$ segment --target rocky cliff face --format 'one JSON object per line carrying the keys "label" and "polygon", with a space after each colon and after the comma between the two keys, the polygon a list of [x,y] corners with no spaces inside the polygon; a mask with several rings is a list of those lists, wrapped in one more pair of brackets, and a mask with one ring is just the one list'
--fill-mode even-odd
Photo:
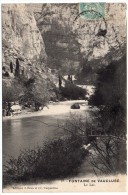
{"label": "rocky cliff face", "polygon": [[[100,66],[109,64],[113,60],[117,60],[122,57],[126,46],[126,4],[119,3],[117,4],[114,3],[108,4],[105,3],[105,12],[104,19],[102,18],[98,20],[89,20],[82,16],[79,17],[75,20],[79,13],[79,4],[42,4],[42,13],[39,8],[35,7],[34,11],[37,24],[44,39],[45,46],[49,61],[48,65],[52,67],[58,66],[63,70],[64,66],[69,72],[69,66],[71,70],[72,67],[78,71],[82,65],[81,62],[83,63],[83,58],[87,65],[91,65],[94,69]],[[99,34],[100,29],[106,31],[105,37]]]}
{"label": "rocky cliff face", "polygon": [[62,72],[65,73],[65,72],[73,74],[74,72],[78,70],[80,62],[81,56],[80,49],[80,45],[78,41],[76,39],[76,35],[73,33],[72,28],[71,17],[73,20],[72,15],[76,12],[78,12],[78,4],[42,4],[42,8],[41,12],[37,7],[35,8],[34,9],[32,5],[32,8],[34,11],[35,16],[37,23],[38,26],[42,35],[43,38],[44,36],[44,40],[47,56],[48,54],[48,66],[49,66],[54,69],[58,69]]}
{"label": "rocky cliff face", "polygon": [[[28,77],[35,75],[39,78],[47,79],[49,76],[51,80],[52,75],[45,70],[49,67],[58,71],[58,70],[64,74],[67,73],[73,74],[77,72],[85,66],[91,66],[94,70],[101,66],[109,64],[112,60],[116,60],[120,59],[125,51],[126,43],[126,5],[121,3],[117,4],[105,4],[105,14],[104,19],[96,20],[88,20],[81,16],[76,19],[79,13],[79,4],[10,4],[2,5],[2,38],[3,60],[3,64],[9,71],[9,65],[11,60],[15,65],[16,58],[19,58],[21,68],[24,67],[25,73]],[[105,35],[106,36],[98,35],[100,29],[108,31]]]}
{"label": "rocky cliff face", "polygon": [[[47,72],[45,66],[46,68],[47,55],[46,55],[44,42],[36,23],[33,13],[29,10],[29,5],[19,4],[4,4],[6,5],[2,5],[2,43],[3,65],[9,73],[10,77],[8,78],[3,78],[4,80],[5,81],[9,84],[14,77],[15,72],[15,68],[16,58],[20,59],[19,60],[20,68],[20,74],[22,70],[23,68],[25,76],[29,78],[33,76],[38,78],[41,79],[46,79],[48,76]],[[13,74],[10,73],[10,63],[12,60],[14,71],[13,69]]]}
{"label": "rocky cliff face", "polygon": [[[2,7],[2,15],[3,43],[3,47],[6,46],[4,47],[8,46],[10,50],[14,51],[16,53],[14,54],[19,54],[23,56],[25,58],[32,59],[36,56],[38,59],[40,55],[40,52],[43,56],[44,54],[44,60],[46,57],[45,49],[44,45],[43,40],[41,36],[40,32],[37,26],[36,27],[36,22],[34,17],[32,13],[29,11],[28,7],[22,4],[13,4],[8,6],[4,5]],[[6,44],[7,42],[7,46]]]}
{"label": "rocky cliff face", "polygon": [[[100,59],[104,65],[104,63],[108,63],[109,60],[119,59],[122,55],[122,51],[126,45],[126,5],[121,3],[117,4],[112,3],[110,4],[105,3],[105,9],[104,18],[99,19],[95,20],[89,20],[83,17],[79,17],[75,22],[73,28],[74,33],[78,34],[78,40],[81,45],[81,51],[85,57],[88,57],[88,61],[92,61],[96,59]],[[100,28],[102,30],[106,30],[106,32],[105,36],[99,35]],[[108,59],[107,55],[110,54],[111,56],[112,57]]]}

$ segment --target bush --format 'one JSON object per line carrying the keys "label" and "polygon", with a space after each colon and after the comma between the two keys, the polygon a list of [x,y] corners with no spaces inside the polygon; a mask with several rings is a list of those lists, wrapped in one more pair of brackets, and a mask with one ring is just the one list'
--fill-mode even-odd
{"label": "bush", "polygon": [[19,79],[17,79],[21,84],[22,82],[22,84],[24,88],[24,94],[22,96],[21,100],[22,104],[26,103],[33,104],[34,102],[35,106],[35,111],[38,111],[40,106],[45,106],[49,100],[50,98],[50,93],[51,93],[48,86],[47,86],[46,82],[38,79],[39,78],[33,77],[32,77],[28,79],[26,77],[22,76],[20,76]]}
{"label": "bush", "polygon": [[65,87],[61,87],[61,95],[66,98],[69,99],[75,100],[80,99],[85,99],[86,91],[86,90],[71,83],[68,83]]}
{"label": "bush", "polygon": [[75,175],[77,172],[79,166],[82,162],[85,157],[85,156],[89,153],[85,150],[80,149],[82,144],[80,139],[75,140],[73,136],[69,137],[71,138],[54,140],[53,141],[45,143],[44,147],[43,148],[39,148],[32,150],[26,150],[21,153],[18,157],[17,159],[11,158],[4,168],[4,177],[3,179],[4,185],[11,184],[15,182],[33,181],[40,180],[44,180],[61,179],[66,177]]}
{"label": "bush", "polygon": [[112,174],[122,173],[126,173],[126,56],[124,55],[119,61],[115,61],[111,62],[108,66],[104,68],[99,71],[98,76],[97,88],[94,95],[90,98],[89,103],[90,104],[97,106],[100,108],[97,114],[97,120],[104,136],[104,138],[98,138],[98,140],[93,141],[93,149],[95,150],[96,156],[92,155],[92,160],[91,162],[95,171],[97,170],[105,174],[111,173]]}
{"label": "bush", "polygon": [[116,139],[116,137],[112,136],[108,136],[99,138],[96,140],[92,142],[91,143],[93,151],[93,153],[90,157],[91,166],[92,166],[95,173],[97,175],[105,174],[105,175],[109,174],[113,175],[114,174],[125,174],[126,172],[126,143],[121,141],[121,140]]}
{"label": "bush", "polygon": [[101,122],[108,127],[107,132],[114,134],[121,135],[121,136],[126,134],[126,84],[126,57],[125,55],[118,61],[113,61],[106,67],[100,70],[98,76],[97,88],[94,95],[90,98],[89,103],[90,104],[101,107],[100,108]]}
{"label": "bush", "polygon": [[7,77],[9,77],[10,76],[7,70],[5,73],[3,70],[2,76]]}
{"label": "bush", "polygon": [[125,101],[126,93],[125,95],[126,87],[126,56],[123,57],[118,61],[112,61],[108,66],[101,69],[98,73],[98,76],[97,87],[94,95],[91,99],[90,105],[91,104],[98,106],[101,105],[111,105],[116,104],[119,102],[121,103],[124,108],[126,105],[126,99]]}
{"label": "bush", "polygon": [[18,101],[20,99],[20,95],[23,91],[23,89],[21,85],[16,83],[17,82],[13,81],[11,86],[5,85],[7,84],[3,82],[2,85],[2,94],[3,108],[5,108],[6,103]]}
{"label": "bush", "polygon": [[59,139],[57,139],[43,143],[43,147],[39,147],[35,149],[31,150],[24,150],[16,159],[11,157],[4,167],[4,185],[11,184],[15,182],[24,182],[28,181],[33,182],[42,180],[42,181],[46,180],[61,179],[77,175],[79,168],[83,161],[88,155],[88,151],[83,148],[83,144],[88,144],[90,141],[87,134],[86,130],[88,129],[88,125],[83,118],[77,115],[71,115],[70,120],[65,121],[64,125],[58,125],[57,128],[62,128],[65,133],[63,137]]}

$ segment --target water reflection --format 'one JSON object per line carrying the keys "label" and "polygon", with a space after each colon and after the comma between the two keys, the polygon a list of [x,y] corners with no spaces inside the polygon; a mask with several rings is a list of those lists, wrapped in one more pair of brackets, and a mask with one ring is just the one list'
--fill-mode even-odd
{"label": "water reflection", "polygon": [[[59,136],[65,135],[63,131],[64,130],[59,128],[58,129],[57,124],[61,124],[62,125],[64,123],[65,119],[70,118],[70,112],[69,114],[71,102],[66,102],[66,104],[64,103],[59,104],[49,110],[54,113],[55,109],[60,113],[59,115],[55,115],[39,116],[33,117],[12,119],[4,120],[3,123],[3,162],[4,162],[9,159],[9,155],[15,157],[19,155],[20,151],[25,149],[32,148],[39,146],[42,146],[44,141],[52,139],[56,137],[61,137]],[[85,116],[85,114],[86,106],[82,107],[81,105],[81,109],[76,111],[78,112],[76,113],[84,113]],[[69,112],[63,112],[65,108]],[[70,110],[74,113],[77,112],[74,110]]]}
{"label": "water reflection", "polygon": [[37,116],[39,117],[35,117],[19,119],[9,120],[3,121],[3,160],[4,162],[9,159],[9,156],[8,155],[16,157],[19,154],[20,150],[26,149],[29,148],[33,148],[41,145],[42,147],[42,143],[46,140],[53,139],[53,137],[59,137],[62,135],[62,131],[64,131],[60,129],[55,127],[57,123],[64,121],[62,120],[64,119],[59,119],[48,116]]}

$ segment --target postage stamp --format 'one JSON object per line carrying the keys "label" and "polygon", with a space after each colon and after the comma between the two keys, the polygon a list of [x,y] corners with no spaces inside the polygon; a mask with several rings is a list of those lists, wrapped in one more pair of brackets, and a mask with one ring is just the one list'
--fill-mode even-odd
{"label": "postage stamp", "polygon": [[87,19],[90,20],[100,19],[104,17],[105,13],[105,3],[103,2],[101,3],[80,3],[79,6],[79,13],[81,13],[81,17],[82,16]]}

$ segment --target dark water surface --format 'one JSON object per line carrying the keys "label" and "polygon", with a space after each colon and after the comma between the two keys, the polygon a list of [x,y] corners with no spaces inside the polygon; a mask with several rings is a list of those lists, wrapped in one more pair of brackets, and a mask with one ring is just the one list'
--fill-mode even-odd
{"label": "dark water surface", "polygon": [[[43,142],[47,140],[51,140],[55,138],[58,138],[66,134],[62,128],[58,128],[58,124],[63,124],[67,118],[70,118],[70,113],[68,112],[66,113],[61,113],[57,115],[37,116],[28,117],[24,118],[19,118],[3,120],[3,129],[2,127],[3,135],[3,163],[5,164],[6,161],[9,160],[10,156],[16,157],[21,153],[19,152],[25,149],[33,149],[38,146],[43,146]],[[54,107],[59,111],[59,109],[63,109],[67,108],[67,110],[70,110],[70,105],[72,105],[73,101],[69,101],[71,102],[60,103]],[[85,105],[83,108],[81,105],[81,109],[77,110],[71,110],[74,112],[81,114],[85,116],[85,112],[86,108]]]}
{"label": "dark water surface", "polygon": [[[70,106],[72,105],[73,101],[70,102],[60,103],[54,107],[53,108],[53,112],[55,108],[58,113],[58,115],[54,115],[52,112],[52,115],[34,116],[22,118],[12,118],[5,120],[3,120],[3,129],[2,127],[3,135],[3,165],[7,164],[6,163],[10,158],[11,155],[15,158],[21,153],[19,152],[25,149],[33,149],[39,146],[41,146],[42,147],[45,141],[53,140],[55,138],[59,138],[66,135],[67,133],[62,128],[58,128],[58,124],[61,125],[65,123],[66,119],[71,119],[71,114],[78,116],[79,115],[85,118],[91,119],[91,117],[90,113],[88,109],[88,106],[82,105],[83,102],[79,103],[81,104],[81,108],[78,110],[70,110]],[[79,168],[79,172],[78,177],[82,177],[88,174],[89,174],[94,171],[89,169],[90,165],[89,165],[87,160],[85,160]],[[60,108],[63,111],[63,109],[67,109],[68,112],[64,112],[60,112]],[[52,108],[49,110],[52,111]]]}
{"label": "dark water surface", "polygon": [[31,117],[19,119],[15,119],[11,120],[11,119],[3,121],[3,162],[4,162],[9,159],[9,155],[15,157],[17,157],[19,155],[20,151],[21,150],[30,148],[31,149],[38,146],[42,146],[44,141],[52,139],[56,137],[61,137],[59,136],[63,135],[63,130],[56,127],[58,123],[62,124],[63,121],[64,123],[64,119],[50,116],[40,116],[36,117]]}

